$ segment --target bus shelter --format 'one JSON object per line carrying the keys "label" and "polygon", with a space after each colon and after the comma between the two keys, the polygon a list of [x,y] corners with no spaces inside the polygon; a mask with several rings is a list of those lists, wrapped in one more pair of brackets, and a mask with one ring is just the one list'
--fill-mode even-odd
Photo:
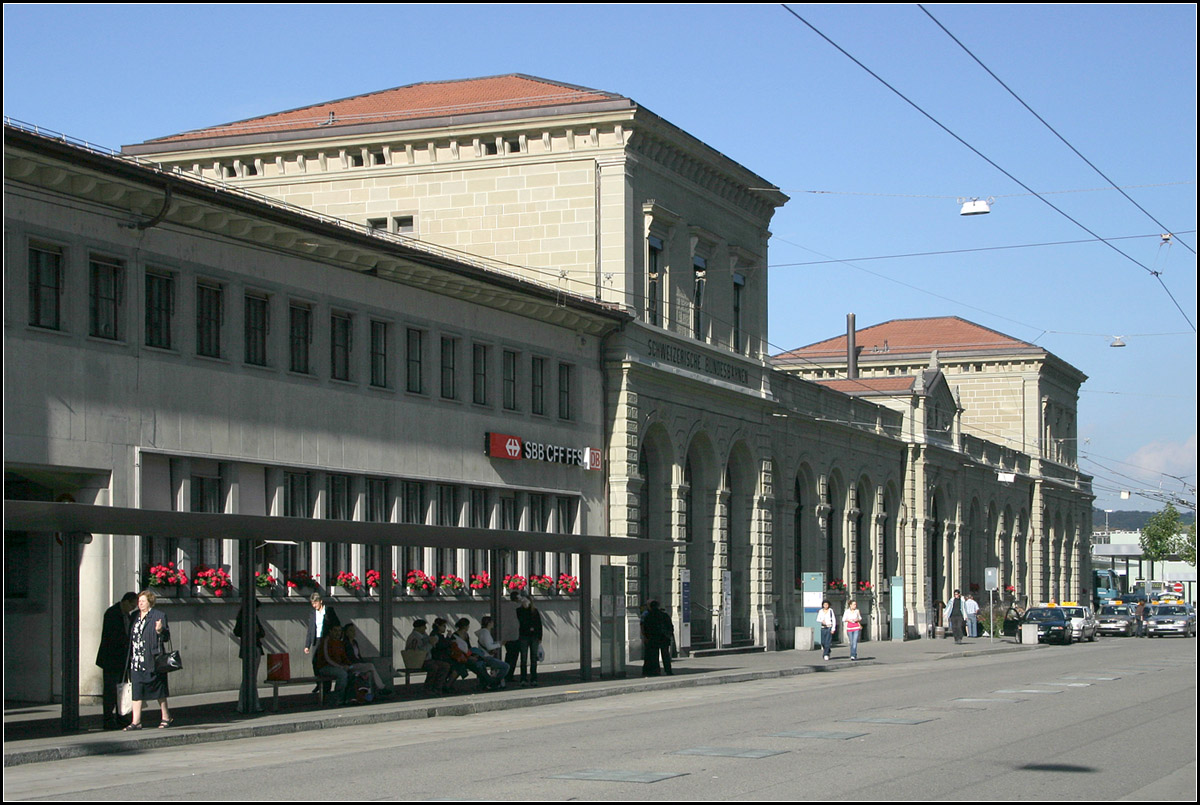
{"label": "bus shelter", "polygon": [[[62,730],[71,731],[79,729],[79,680],[80,636],[79,591],[81,546],[90,542],[93,534],[237,540],[242,620],[246,625],[257,622],[257,596],[244,593],[254,576],[253,547],[257,540],[275,540],[371,545],[385,547],[421,546],[434,548],[483,550],[489,552],[492,568],[498,568],[501,551],[518,550],[576,553],[580,558],[580,673],[584,682],[592,677],[592,557],[623,556],[676,548],[672,541],[410,524],[332,520],[257,515],[198,513],[114,507],[87,504],[5,500],[4,529],[44,534],[62,542],[64,558],[59,586],[63,599],[62,648]],[[254,674],[255,628],[245,628],[241,634],[242,676],[239,706],[246,713],[257,709],[257,681]],[[379,621],[390,626],[393,617],[391,552],[381,551]],[[391,628],[380,628],[380,656],[394,657]],[[498,619],[503,616],[500,584],[491,584],[491,610]]]}

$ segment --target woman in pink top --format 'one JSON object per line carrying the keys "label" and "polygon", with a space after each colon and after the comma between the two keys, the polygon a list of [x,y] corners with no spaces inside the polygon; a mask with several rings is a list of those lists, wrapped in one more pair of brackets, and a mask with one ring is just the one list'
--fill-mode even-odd
{"label": "woman in pink top", "polygon": [[862,627],[862,613],[857,607],[856,601],[850,600],[843,617],[850,647],[850,658],[852,661],[857,659],[857,649]]}

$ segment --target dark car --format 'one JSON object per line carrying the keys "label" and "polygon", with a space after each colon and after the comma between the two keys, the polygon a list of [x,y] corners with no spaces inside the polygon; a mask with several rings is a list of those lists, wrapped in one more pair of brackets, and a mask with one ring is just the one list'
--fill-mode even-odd
{"label": "dark car", "polygon": [[1134,636],[1137,628],[1137,622],[1135,609],[1133,605],[1125,604],[1109,604],[1101,607],[1097,617],[1097,626],[1099,634],[1110,635]]}
{"label": "dark car", "polygon": [[1178,635],[1186,637],[1196,635],[1196,618],[1185,605],[1174,605],[1160,604],[1153,607],[1145,619],[1145,626],[1148,636]]}
{"label": "dark car", "polygon": [[1056,642],[1069,646],[1073,639],[1072,634],[1072,624],[1069,615],[1060,607],[1030,608],[1025,614],[1022,620],[1022,624],[1036,624],[1038,628],[1038,642]]}

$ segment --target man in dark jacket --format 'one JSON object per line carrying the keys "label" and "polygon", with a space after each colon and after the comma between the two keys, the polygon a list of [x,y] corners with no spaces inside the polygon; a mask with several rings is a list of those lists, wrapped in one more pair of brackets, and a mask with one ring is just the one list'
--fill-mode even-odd
{"label": "man in dark jacket", "polygon": [[101,638],[95,664],[103,670],[102,700],[103,704],[103,729],[108,730],[121,729],[122,725],[117,714],[117,686],[123,679],[130,647],[131,613],[137,608],[137,594],[131,591],[124,594],[121,600],[107,609],[103,616]]}
{"label": "man in dark jacket", "polygon": [[657,676],[660,672],[659,659],[661,654],[662,667],[667,675],[672,675],[670,649],[673,627],[670,617],[661,607],[657,600],[651,600],[648,605],[648,611],[642,624],[644,661],[643,668],[643,676]]}
{"label": "man in dark jacket", "polygon": [[[312,609],[309,613],[304,651],[307,655],[313,650],[313,660],[314,674],[316,674],[319,657],[320,641],[332,627],[341,625],[340,619],[333,607],[325,604],[323,597],[320,593],[316,592],[309,597]],[[324,686],[326,693],[331,689],[331,683],[327,682],[318,682],[314,693]]]}

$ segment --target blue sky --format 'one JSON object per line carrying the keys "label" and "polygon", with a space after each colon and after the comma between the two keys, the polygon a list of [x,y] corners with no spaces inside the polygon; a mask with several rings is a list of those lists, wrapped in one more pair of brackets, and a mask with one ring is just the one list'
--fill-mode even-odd
{"label": "blue sky", "polygon": [[[1178,237],[1163,246],[1158,227],[1088,167],[996,82],[916,5],[794,5],[790,8],[1012,177],[1008,177],[933,123],[779,5],[161,6],[6,5],[4,9],[4,114],[112,148],[184,130],[410,83],[520,72],[618,93],[633,99],[776,184],[792,197],[772,224],[770,340],[778,352],[842,333],[850,311],[861,327],[897,318],[956,315],[1042,346],[1088,374],[1079,404],[1081,469],[1094,475],[1098,507],[1157,509],[1161,504],[1143,496],[1120,501],[1119,490],[1164,490],[1194,501],[1196,478],[1196,256],[1196,174],[1196,11],[1187,5],[935,5],[928,11],[1081,153]],[[995,197],[991,215],[961,217],[958,197]],[[1100,243],[1037,245],[1107,238],[1129,258]],[[1079,222],[1073,223],[1021,186],[1021,182]],[[991,249],[896,259],[892,255]],[[1113,336],[1124,336],[1127,348],[1110,348]]]}

